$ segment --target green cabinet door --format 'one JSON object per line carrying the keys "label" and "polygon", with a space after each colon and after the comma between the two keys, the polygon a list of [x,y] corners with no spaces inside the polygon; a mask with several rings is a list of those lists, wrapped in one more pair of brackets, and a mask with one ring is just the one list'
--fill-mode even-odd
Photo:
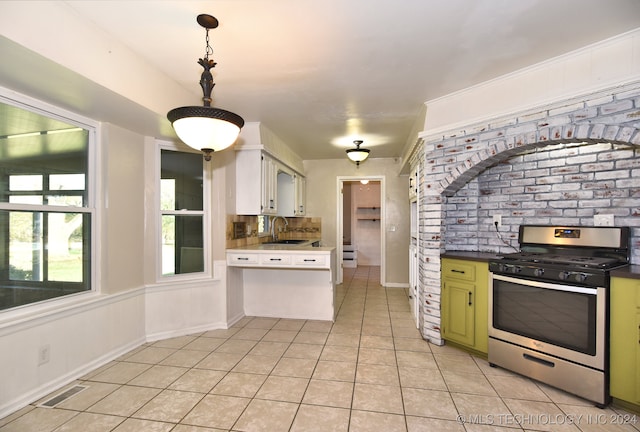
{"label": "green cabinet door", "polygon": [[474,305],[475,293],[475,286],[471,284],[455,281],[445,280],[443,284],[442,303],[443,335],[445,339],[471,346],[475,344],[475,309]]}
{"label": "green cabinet door", "polygon": [[488,336],[488,263],[444,258],[441,262],[442,281],[441,286],[441,331],[444,339],[466,346],[476,351],[487,354]]}
{"label": "green cabinet door", "polygon": [[640,406],[640,280],[613,277],[611,281],[610,296],[610,394],[614,397]]}

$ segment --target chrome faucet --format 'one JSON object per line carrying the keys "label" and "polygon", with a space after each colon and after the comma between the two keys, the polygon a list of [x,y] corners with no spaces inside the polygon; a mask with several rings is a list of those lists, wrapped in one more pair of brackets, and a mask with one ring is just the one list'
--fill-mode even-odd
{"label": "chrome faucet", "polygon": [[271,222],[271,231],[272,241],[277,241],[277,234],[275,230],[275,227],[277,219],[280,218],[284,221],[285,225],[285,231],[288,226],[288,222],[286,218],[283,216],[274,216]]}

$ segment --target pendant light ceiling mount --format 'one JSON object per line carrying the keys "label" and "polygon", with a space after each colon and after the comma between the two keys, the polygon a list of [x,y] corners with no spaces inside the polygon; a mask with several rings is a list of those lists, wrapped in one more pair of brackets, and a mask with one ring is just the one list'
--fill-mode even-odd
{"label": "pendant light ceiling mount", "polygon": [[199,59],[198,63],[203,67],[200,83],[203,93],[203,106],[186,106],[173,109],[167,113],[167,117],[179,138],[187,145],[203,152],[205,160],[210,160],[212,152],[222,150],[230,146],[237,140],[240,130],[245,125],[242,117],[232,112],[217,108],[211,107],[212,100],[211,93],[215,85],[210,70],[217,65],[213,59],[208,58],[213,52],[209,42],[209,30],[218,27],[219,23],[215,17],[205,14],[200,14],[197,18],[198,24],[206,29],[206,50],[204,58]]}
{"label": "pendant light ceiling mount", "polygon": [[346,152],[349,159],[355,162],[357,166],[366,159],[369,155],[370,150],[365,148],[360,148],[360,145],[364,142],[361,140],[356,140],[352,142],[357,146],[353,149],[347,149]]}

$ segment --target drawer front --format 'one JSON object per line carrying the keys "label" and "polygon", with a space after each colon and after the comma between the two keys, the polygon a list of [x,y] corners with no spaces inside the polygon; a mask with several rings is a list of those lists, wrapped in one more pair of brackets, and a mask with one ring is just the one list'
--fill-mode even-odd
{"label": "drawer front", "polygon": [[357,251],[344,251],[343,254],[343,259],[347,259],[352,260],[357,258]]}
{"label": "drawer front", "polygon": [[259,254],[243,253],[227,253],[227,265],[232,266],[244,266],[255,265],[259,263]]}
{"label": "drawer front", "polygon": [[262,254],[260,257],[260,264],[264,266],[290,266],[292,261],[291,256],[286,254],[280,254]]}
{"label": "drawer front", "polygon": [[458,261],[442,260],[442,278],[451,278],[470,281],[475,281],[475,266],[469,263]]}
{"label": "drawer front", "polygon": [[313,254],[309,254],[307,255],[295,255],[293,259],[294,265],[304,267],[304,266],[313,267],[328,267],[328,259],[327,255]]}

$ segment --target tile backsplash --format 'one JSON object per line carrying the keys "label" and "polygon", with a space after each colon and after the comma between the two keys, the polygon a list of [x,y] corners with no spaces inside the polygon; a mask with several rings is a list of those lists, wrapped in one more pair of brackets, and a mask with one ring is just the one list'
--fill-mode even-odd
{"label": "tile backsplash", "polygon": [[[226,226],[226,249],[238,247],[256,245],[270,240],[269,235],[258,235],[258,216],[236,215],[228,215]],[[279,233],[279,239],[320,239],[322,234],[321,229],[321,218],[309,217],[289,217],[287,221],[286,231]],[[247,228],[246,237],[242,238],[234,238],[234,222],[244,222]],[[281,227],[280,222],[277,227]]]}

